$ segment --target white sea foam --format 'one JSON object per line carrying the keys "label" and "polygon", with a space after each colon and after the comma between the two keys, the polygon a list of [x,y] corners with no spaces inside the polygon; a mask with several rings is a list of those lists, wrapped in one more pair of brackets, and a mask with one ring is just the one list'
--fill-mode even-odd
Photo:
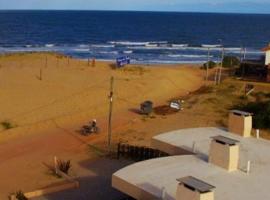
{"label": "white sea foam", "polygon": [[247,49],[246,54],[253,54],[260,55],[264,55],[264,52],[257,50],[258,51],[254,50],[248,50]]}
{"label": "white sea foam", "polygon": [[162,45],[168,44],[168,41],[150,41],[146,43],[151,44],[157,44],[161,45],[164,44]]}
{"label": "white sea foam", "polygon": [[[169,54],[168,57],[177,58],[207,58],[208,56],[206,55],[192,55],[178,54]],[[210,57],[214,57],[212,56],[210,56]]]}
{"label": "white sea foam", "polygon": [[46,44],[45,47],[50,48],[54,47],[54,44]]}
{"label": "white sea foam", "polygon": [[184,47],[188,47],[190,45],[186,44],[173,44],[170,46],[175,47],[181,47],[179,48]]}
{"label": "white sea foam", "polygon": [[108,42],[108,43],[116,45],[132,46],[144,46],[150,43],[148,42],[138,42],[124,41],[112,41]]}
{"label": "white sea foam", "polygon": [[149,43],[145,45],[147,48],[153,48],[158,47],[158,44]]}
{"label": "white sea foam", "polygon": [[116,46],[114,45],[110,45],[98,44],[94,44],[96,45],[91,45],[91,47],[96,48],[113,48]]}
{"label": "white sea foam", "polygon": [[88,48],[90,46],[86,44],[79,44],[81,45],[77,45],[81,48]]}
{"label": "white sea foam", "polygon": [[176,61],[164,60],[160,60],[156,59],[158,60],[140,60],[134,61],[131,63],[136,63],[151,64],[200,64],[205,62],[205,60],[200,60],[194,61],[186,60]]}
{"label": "white sea foam", "polygon": [[134,52],[131,50],[126,50],[124,51],[123,52],[123,53],[128,54],[132,54]]}
{"label": "white sea foam", "polygon": [[118,51],[101,51],[97,53],[104,54],[118,54]]}
{"label": "white sea foam", "polygon": [[91,50],[88,48],[84,48],[86,49],[80,48],[76,48],[78,49],[73,49],[74,51],[81,52],[89,52]]}
{"label": "white sea foam", "polygon": [[204,48],[220,48],[223,46],[219,44],[213,44],[215,45],[211,44],[213,45],[209,44],[202,44],[201,46]]}

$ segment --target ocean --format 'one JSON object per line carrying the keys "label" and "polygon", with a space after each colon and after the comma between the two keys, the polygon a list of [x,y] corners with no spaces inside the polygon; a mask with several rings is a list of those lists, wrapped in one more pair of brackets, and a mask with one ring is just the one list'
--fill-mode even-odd
{"label": "ocean", "polygon": [[159,12],[128,12],[106,11],[0,11],[0,53],[21,52],[51,51],[61,53],[82,59],[94,58],[102,60],[114,60],[118,57],[127,56],[131,58],[132,63],[143,63],[147,64],[156,63],[201,63],[207,61],[208,47],[210,47],[210,59],[216,61],[220,61],[223,47],[226,55],[243,56],[243,49],[246,48],[246,58],[257,58],[262,55],[261,48],[265,47],[270,41],[270,15],[240,14],[189,13]]}

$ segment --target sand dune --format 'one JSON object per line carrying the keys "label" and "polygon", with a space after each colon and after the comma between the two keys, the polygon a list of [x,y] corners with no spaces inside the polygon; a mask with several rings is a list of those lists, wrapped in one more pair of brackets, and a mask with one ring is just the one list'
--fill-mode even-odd
{"label": "sand dune", "polygon": [[[0,122],[6,121],[17,127],[7,131],[1,126],[0,139],[0,171],[3,175],[0,182],[0,199],[4,199],[9,193],[19,189],[30,191],[57,181],[45,172],[43,162],[50,162],[54,155],[73,160],[75,172],[77,163],[92,157],[85,149],[87,144],[106,143],[106,135],[109,86],[111,75],[115,78],[115,89],[113,115],[113,130],[119,132],[123,130],[129,130],[129,123],[133,123],[137,117],[131,110],[138,107],[141,102],[150,99],[157,105],[166,103],[168,99],[178,96],[197,89],[203,84],[202,72],[196,68],[181,66],[131,66],[123,69],[111,70],[111,63],[97,62],[95,67],[88,66],[87,62],[52,54],[32,53],[34,54],[17,54],[0,57]],[[93,137],[82,137],[76,131],[85,123],[96,117],[101,127],[101,134]],[[42,70],[42,80],[40,80],[40,70]],[[154,122],[151,126],[158,127]]]}
{"label": "sand dune", "polygon": [[[68,59],[63,57],[59,58],[55,55],[35,54],[27,54],[25,55],[15,55],[0,58],[0,63],[1,67],[0,72],[0,108],[1,112],[0,121],[8,120],[19,126],[31,125],[52,119],[81,115],[90,118],[88,119],[101,117],[107,113],[108,107],[108,98],[110,77],[115,76],[115,112],[122,109],[127,109],[131,106],[137,106],[143,101],[149,99],[159,103],[177,95],[182,94],[195,89],[202,83],[199,70],[189,68],[157,67],[151,68],[131,67],[126,70],[111,70],[108,63],[97,63],[96,67],[88,67],[86,62],[75,60],[70,60],[68,65]],[[40,69],[42,69],[42,80],[39,80]],[[46,68],[45,62],[46,56],[48,64]]]}

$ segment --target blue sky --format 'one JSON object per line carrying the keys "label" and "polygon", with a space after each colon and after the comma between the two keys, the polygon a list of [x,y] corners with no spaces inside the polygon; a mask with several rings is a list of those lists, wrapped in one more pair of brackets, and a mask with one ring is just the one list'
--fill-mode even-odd
{"label": "blue sky", "polygon": [[0,9],[57,9],[80,10],[129,10],[152,11],[176,11],[209,12],[226,12],[249,13],[270,13],[270,0],[0,0]]}

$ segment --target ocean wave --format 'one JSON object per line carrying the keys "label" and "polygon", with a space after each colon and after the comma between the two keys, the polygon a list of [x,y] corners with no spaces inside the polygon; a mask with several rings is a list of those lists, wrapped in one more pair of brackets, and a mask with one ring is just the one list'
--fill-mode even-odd
{"label": "ocean wave", "polygon": [[132,64],[133,63],[137,64],[201,64],[205,62],[205,60],[199,60],[195,61],[185,60],[178,61],[164,60],[155,59],[157,60],[152,59],[154,60],[133,60]]}
{"label": "ocean wave", "polygon": [[201,47],[206,48],[221,48],[222,46],[223,45],[217,44],[212,45],[208,44],[202,44]]}
{"label": "ocean wave", "polygon": [[260,55],[264,55],[264,52],[257,50],[258,51],[254,50],[248,50],[247,49],[246,54],[253,54]]}
{"label": "ocean wave", "polygon": [[83,48],[89,48],[89,45],[85,44],[81,44],[79,45],[78,46],[78,47]]}
{"label": "ocean wave", "polygon": [[[205,55],[191,55],[177,54],[169,54],[168,57],[177,58],[206,58],[209,56]],[[213,56],[210,56],[211,59]]]}
{"label": "ocean wave", "polygon": [[[153,45],[150,45],[146,46],[132,46],[126,47],[130,49],[145,50],[191,50],[204,51],[208,51],[208,48],[200,47],[196,47],[184,46],[180,45],[182,46],[161,46]],[[237,47],[228,47],[224,48],[224,50],[228,52],[240,52],[241,50],[241,48]],[[222,51],[223,49],[223,48],[217,47],[215,48],[210,48],[210,51]]]}
{"label": "ocean wave", "polygon": [[188,47],[190,45],[186,44],[171,44],[172,47]]}
{"label": "ocean wave", "polygon": [[56,46],[53,44],[45,44],[45,47],[50,48]]}
{"label": "ocean wave", "polygon": [[89,48],[83,49],[78,48],[76,49],[71,49],[78,52],[89,52],[91,50]]}
{"label": "ocean wave", "polygon": [[134,46],[142,46],[147,44],[150,42],[138,42],[124,41],[111,41],[107,43],[117,45]]}
{"label": "ocean wave", "polygon": [[145,45],[145,47],[150,48],[154,48],[158,47],[158,44],[155,44],[149,43]]}
{"label": "ocean wave", "polygon": [[118,51],[101,51],[97,53],[104,54],[118,54]]}
{"label": "ocean wave", "polygon": [[139,46],[154,45],[164,45],[168,44],[168,41],[148,41],[144,42],[132,41],[110,41],[107,43],[117,45],[132,46]]}
{"label": "ocean wave", "polygon": [[123,53],[128,54],[132,54],[134,52],[131,50],[124,50]]}
{"label": "ocean wave", "polygon": [[91,47],[96,48],[113,48],[116,46],[114,45],[110,45],[98,44],[94,44],[96,45],[91,45]]}
{"label": "ocean wave", "polygon": [[168,44],[168,41],[148,41],[150,42],[146,42],[149,44]]}

